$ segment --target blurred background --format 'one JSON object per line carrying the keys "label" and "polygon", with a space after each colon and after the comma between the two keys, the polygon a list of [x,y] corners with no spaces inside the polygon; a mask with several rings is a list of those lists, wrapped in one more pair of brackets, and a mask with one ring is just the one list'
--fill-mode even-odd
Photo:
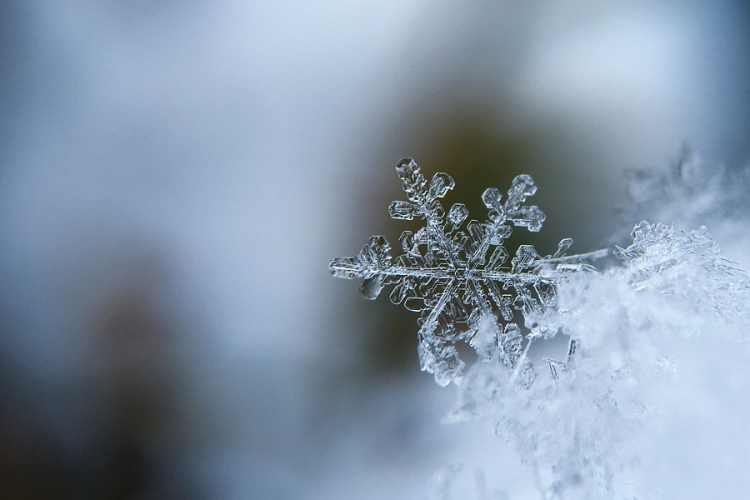
{"label": "blurred background", "polygon": [[[534,200],[548,216],[540,235],[517,232],[516,237],[549,254],[563,236],[573,237],[577,253],[600,248],[623,228],[617,211],[627,204],[625,170],[673,164],[686,143],[708,161],[731,169],[745,166],[750,152],[750,8],[742,1],[518,1],[250,2],[237,1],[7,0],[0,4],[0,494],[3,498],[228,499],[448,498],[444,472],[460,463],[477,498],[533,498],[534,484],[510,446],[480,429],[440,423],[452,407],[454,393],[420,372],[416,352],[416,317],[381,297],[373,303],[360,299],[357,283],[331,279],[327,267],[331,257],[355,255],[371,235],[384,234],[392,242],[410,225],[388,219],[387,205],[402,194],[393,167],[402,156],[414,156],[427,176],[445,170],[458,181],[445,203],[465,202],[474,218],[485,217],[479,195],[490,185],[504,192],[515,174],[531,173],[540,188]],[[490,464],[496,475],[471,472],[478,463]]]}

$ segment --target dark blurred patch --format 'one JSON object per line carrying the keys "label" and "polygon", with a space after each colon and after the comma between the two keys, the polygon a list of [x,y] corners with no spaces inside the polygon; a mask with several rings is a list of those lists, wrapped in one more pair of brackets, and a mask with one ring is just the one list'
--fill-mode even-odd
{"label": "dark blurred patch", "polygon": [[149,455],[149,445],[167,426],[170,411],[169,356],[170,334],[136,283],[129,289],[114,292],[112,299],[104,306],[99,338],[94,341],[101,345],[102,380],[100,384],[104,427],[104,449],[108,450],[104,460],[104,496],[110,498],[144,498],[155,483],[155,465]]}
{"label": "dark blurred patch", "polygon": [[[164,306],[162,270],[157,262],[147,259],[110,261],[111,268],[102,270],[94,277],[84,277],[73,287],[79,291],[72,304],[86,312],[83,334],[75,348],[90,355],[74,355],[77,361],[53,380],[41,380],[28,368],[3,363],[0,367],[0,470],[3,498],[94,498],[119,499],[200,498],[193,481],[184,474],[174,476],[173,452],[167,444],[180,411],[177,395],[176,336]],[[23,334],[3,328],[2,336]]]}
{"label": "dark blurred patch", "polygon": [[[0,365],[0,486],[3,498],[16,499],[34,499],[38,498],[57,499],[74,498],[76,471],[56,438],[43,427],[37,423],[38,417],[24,405],[21,396],[25,391],[24,383],[3,361]],[[3,354],[2,359],[8,359]]]}

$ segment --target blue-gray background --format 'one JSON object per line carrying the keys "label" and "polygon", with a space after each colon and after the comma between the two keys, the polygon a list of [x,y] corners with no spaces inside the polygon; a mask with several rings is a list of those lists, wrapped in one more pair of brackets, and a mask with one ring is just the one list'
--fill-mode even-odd
{"label": "blue-gray background", "polygon": [[439,421],[452,405],[453,389],[440,389],[417,366],[414,315],[390,306],[384,296],[373,304],[359,299],[356,284],[331,279],[326,266],[332,257],[356,254],[370,235],[383,233],[393,242],[405,225],[387,218],[387,203],[401,195],[393,167],[401,156],[414,156],[428,175],[443,169],[458,180],[447,202],[464,201],[476,217],[483,216],[479,195],[486,186],[506,188],[514,174],[530,173],[540,186],[534,201],[549,215],[543,235],[531,239],[545,254],[564,236],[574,237],[579,252],[611,243],[623,226],[617,211],[627,204],[624,170],[670,164],[686,143],[715,165],[744,166],[750,152],[750,11],[742,1],[524,2],[517,1],[251,2],[232,1],[9,0],[0,3],[0,473],[3,498],[420,498],[434,470],[447,463],[486,459],[530,482],[502,441]]}

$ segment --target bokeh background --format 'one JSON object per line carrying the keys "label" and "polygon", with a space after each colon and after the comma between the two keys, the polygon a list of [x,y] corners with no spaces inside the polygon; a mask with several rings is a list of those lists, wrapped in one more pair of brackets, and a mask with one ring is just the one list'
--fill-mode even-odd
{"label": "bokeh background", "polygon": [[[388,219],[386,206],[401,195],[393,166],[403,156],[414,156],[427,174],[447,170],[458,182],[447,203],[463,201],[477,218],[484,214],[479,197],[485,186],[506,189],[515,174],[531,173],[540,188],[534,200],[548,215],[542,234],[518,236],[548,254],[562,237],[571,236],[579,253],[596,249],[623,235],[621,213],[627,203],[626,170],[670,165],[687,144],[710,163],[740,169],[750,157],[750,8],[742,1],[522,1],[244,2],[238,1],[6,0],[0,6],[0,495],[4,498],[236,499],[443,498],[445,472],[463,466],[477,498],[532,497],[533,481],[509,446],[481,429],[440,423],[453,404],[453,388],[440,388],[417,368],[416,317],[381,298],[372,303],[359,298],[356,283],[331,279],[326,266],[332,257],[356,254],[370,235],[385,234],[391,242],[409,225]],[[470,472],[479,461],[497,472],[496,476]]]}

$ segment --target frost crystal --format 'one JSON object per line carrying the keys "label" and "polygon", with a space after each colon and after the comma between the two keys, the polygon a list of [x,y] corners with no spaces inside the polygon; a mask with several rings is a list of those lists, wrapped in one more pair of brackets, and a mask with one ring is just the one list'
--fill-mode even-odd
{"label": "frost crystal", "polygon": [[617,247],[616,255],[627,263],[628,283],[637,291],[650,290],[662,295],[672,296],[690,304],[696,312],[706,315],[719,313],[724,321],[745,321],[743,314],[747,311],[749,283],[746,274],[735,263],[722,257],[721,251],[708,234],[706,227],[680,234],[671,225],[653,224],[643,221],[635,226],[631,234],[632,244],[626,248]]}
{"label": "frost crystal", "polygon": [[[721,247],[724,254],[746,269],[750,266],[750,259],[746,250],[750,245],[750,234],[746,229],[748,212],[750,208],[750,165],[728,167],[706,163],[695,153],[685,149],[677,161],[668,167],[630,171],[628,178],[628,193],[631,203],[622,210],[624,228],[629,228],[633,221],[644,219],[672,224],[679,230],[689,230],[703,226],[710,228],[711,235]],[[615,240],[624,238],[624,233]]]}
{"label": "frost crystal", "polygon": [[[483,361],[497,360],[511,370],[522,385],[528,385],[534,380],[531,364],[522,353],[523,338],[520,327],[513,321],[518,310],[528,325],[548,306],[555,305],[557,285],[571,273],[591,269],[587,261],[606,255],[606,251],[570,256],[564,254],[573,242],[570,238],[562,239],[555,254],[541,257],[532,245],[521,245],[508,265],[509,254],[503,244],[515,227],[525,227],[534,233],[541,229],[545,216],[537,206],[524,204],[538,189],[529,175],[520,175],[514,179],[505,200],[498,189],[488,188],[481,197],[490,214],[485,222],[471,220],[464,225],[469,215],[465,205],[456,202],[446,214],[439,200],[456,184],[447,173],[436,173],[429,184],[412,158],[404,158],[395,167],[409,201],[394,201],[389,208],[390,217],[404,220],[423,219],[427,224],[415,233],[404,231],[399,239],[403,253],[392,260],[389,243],[384,236],[373,236],[357,256],[333,259],[329,267],[332,276],[349,279],[364,278],[360,291],[365,298],[375,299],[384,287],[393,285],[389,300],[421,315],[418,321],[419,357],[422,370],[433,373],[439,385],[447,385],[461,374],[464,364],[457,352],[456,343],[466,341]],[[530,336],[536,338],[544,333],[536,332]],[[463,332],[458,325],[467,325]]]}

